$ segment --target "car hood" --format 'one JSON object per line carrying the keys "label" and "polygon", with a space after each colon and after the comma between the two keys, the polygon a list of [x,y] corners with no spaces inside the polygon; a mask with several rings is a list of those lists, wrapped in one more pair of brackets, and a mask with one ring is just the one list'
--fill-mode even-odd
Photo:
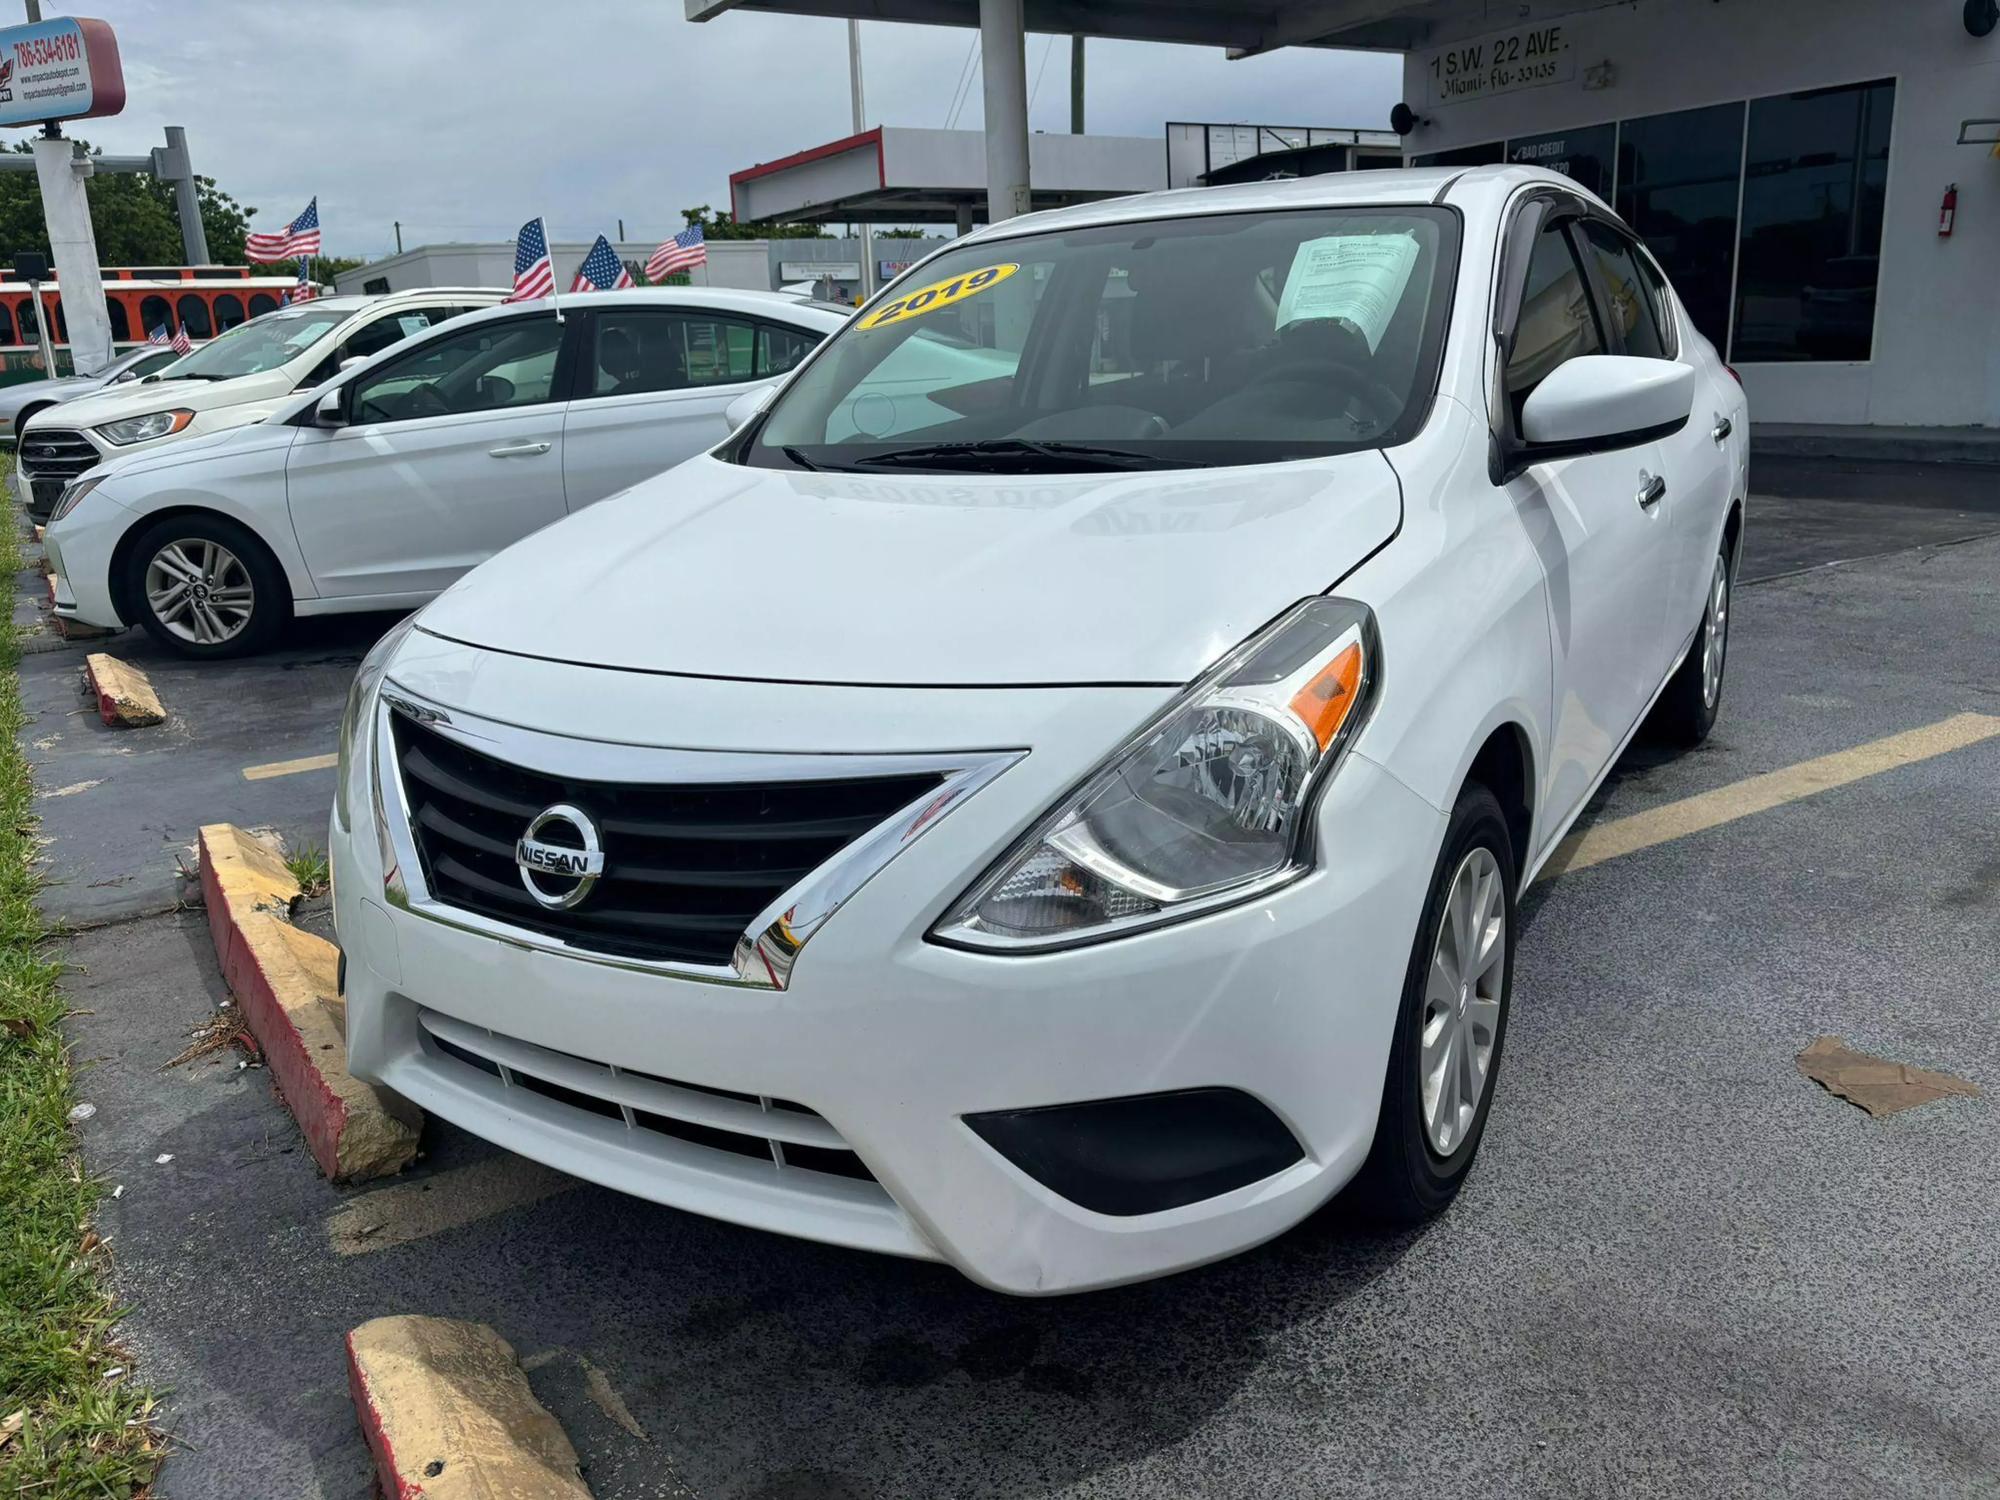
{"label": "car hood", "polygon": [[268,372],[221,381],[183,380],[140,381],[102,390],[65,403],[60,411],[35,420],[31,426],[93,427],[117,420],[178,408],[203,411],[243,404],[250,401],[275,399],[291,390],[291,384],[281,372]]}
{"label": "car hood", "polygon": [[115,479],[128,479],[207,460],[214,456],[265,447],[280,449],[289,447],[298,432],[293,427],[260,423],[224,429],[126,455],[110,457],[95,471],[106,484]]}
{"label": "car hood", "polygon": [[1009,476],[779,472],[699,457],[517,543],[468,575],[422,613],[420,627],[437,636],[515,654],[649,672],[819,683],[965,686],[1185,682],[1296,599],[1325,591],[1396,532],[1402,512],[1396,473],[1379,451],[1288,464],[1106,475]]}

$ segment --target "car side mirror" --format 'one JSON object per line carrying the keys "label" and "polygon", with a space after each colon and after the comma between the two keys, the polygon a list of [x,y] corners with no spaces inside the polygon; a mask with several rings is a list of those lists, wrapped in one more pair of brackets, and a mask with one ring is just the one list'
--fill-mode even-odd
{"label": "car side mirror", "polygon": [[1528,397],[1521,411],[1519,440],[1510,445],[1507,468],[1509,478],[1530,464],[1557,458],[1634,446],[1666,435],[1684,426],[1692,412],[1696,381],[1694,368],[1671,360],[1609,355],[1572,357],[1548,375]]}
{"label": "car side mirror", "polygon": [[350,355],[339,360],[337,364],[337,371],[343,372],[365,363],[368,356],[358,355]]}
{"label": "car side mirror", "polygon": [[724,415],[731,431],[738,431],[747,423],[765,410],[772,402],[779,388],[780,382],[773,382],[745,392],[732,400],[725,408]]}
{"label": "car side mirror", "polygon": [[337,428],[346,425],[343,389],[333,389],[321,395],[314,408],[314,421],[316,425],[328,428]]}

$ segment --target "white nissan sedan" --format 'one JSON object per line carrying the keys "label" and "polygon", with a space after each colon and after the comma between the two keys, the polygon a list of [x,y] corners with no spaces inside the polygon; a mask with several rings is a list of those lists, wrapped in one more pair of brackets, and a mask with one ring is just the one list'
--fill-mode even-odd
{"label": "white nissan sedan", "polygon": [[67,484],[47,531],[58,615],[101,627],[142,626],[181,655],[238,656],[271,644],[290,616],[409,608],[427,601],[477,563],[544,526],[710,447],[730,432],[732,404],[785,374],[847,317],[847,309],[756,291],[663,288],[604,293],[555,305],[545,300],[475,311],[403,342],[278,408],[266,421],[99,466]]}
{"label": "white nissan sedan", "polygon": [[1746,480],[1745,397],[1642,246],[1601,202],[1547,171],[1390,171],[1134,197],[1012,220],[959,240],[903,277],[814,353],[763,412],[719,447],[492,560],[382,642],[358,673],[345,719],[332,845],[351,1069],[473,1132],[575,1175],[696,1212],[833,1243],[947,1262],[992,1289],[1041,1294],[1124,1283],[1227,1256],[1283,1231],[1346,1188],[1342,1212],[1408,1222],[1444,1210],[1467,1178],[1491,1108],[1508,1019],[1517,900],[1643,721],[1692,744],[1717,716]]}

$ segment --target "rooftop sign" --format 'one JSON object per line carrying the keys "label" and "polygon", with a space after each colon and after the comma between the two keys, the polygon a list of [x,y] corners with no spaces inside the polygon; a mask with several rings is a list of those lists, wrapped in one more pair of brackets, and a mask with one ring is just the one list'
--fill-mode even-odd
{"label": "rooftop sign", "polygon": [[123,111],[125,90],[117,42],[109,25],[101,20],[66,16],[35,24],[0,28],[0,129],[21,127],[54,120],[113,115]]}

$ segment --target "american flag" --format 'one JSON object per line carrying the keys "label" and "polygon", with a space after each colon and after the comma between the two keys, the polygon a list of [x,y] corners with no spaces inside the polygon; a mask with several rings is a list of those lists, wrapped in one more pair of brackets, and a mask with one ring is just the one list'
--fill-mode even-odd
{"label": "american flag", "polygon": [[606,237],[600,234],[581,264],[571,287],[571,293],[631,288],[636,284],[630,273],[616,255]]}
{"label": "american flag", "polygon": [[704,234],[701,226],[693,226],[660,245],[648,261],[645,268],[648,279],[655,282],[666,275],[707,263]]}
{"label": "american flag", "polygon": [[321,253],[320,225],[315,197],[301,214],[276,233],[251,233],[245,237],[245,258],[253,262],[273,262]]}
{"label": "american flag", "polygon": [[551,295],[554,290],[554,277],[544,222],[538,218],[523,224],[517,236],[513,290],[506,302],[533,300]]}
{"label": "american flag", "polygon": [[296,285],[290,295],[290,302],[294,304],[301,303],[315,299],[318,294],[318,288],[310,277],[311,257],[301,257]]}
{"label": "american flag", "polygon": [[181,355],[186,355],[190,353],[193,347],[191,339],[184,325],[178,325],[169,343],[174,352]]}
{"label": "american flag", "polygon": [[168,345],[171,338],[163,324],[149,330],[147,343],[157,345]]}

